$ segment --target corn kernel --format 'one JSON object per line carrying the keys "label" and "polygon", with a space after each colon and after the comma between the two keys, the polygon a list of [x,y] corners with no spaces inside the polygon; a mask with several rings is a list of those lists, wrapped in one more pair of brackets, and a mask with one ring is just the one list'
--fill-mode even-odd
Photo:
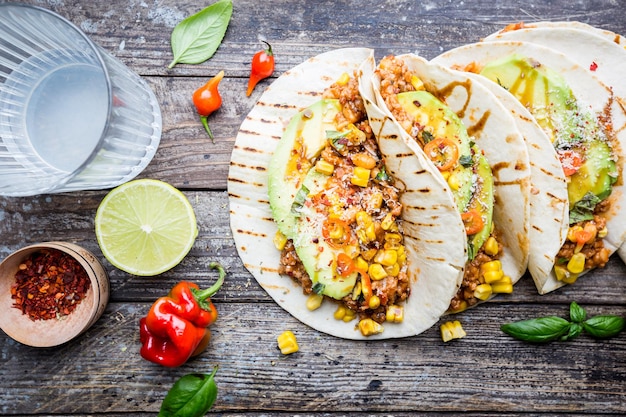
{"label": "corn kernel", "polygon": [[567,284],[571,284],[575,283],[579,276],[579,274],[575,273],[570,273],[568,270],[567,273],[561,280],[563,282]]}
{"label": "corn kernel", "polygon": [[501,279],[495,282],[491,283],[492,292],[495,294],[500,293],[505,293],[509,294],[513,292],[513,286],[511,278],[508,276],[503,276]]}
{"label": "corn kernel", "polygon": [[608,231],[606,227],[599,230],[598,229],[597,237],[602,239],[603,238],[607,237]]}
{"label": "corn kernel", "polygon": [[352,311],[354,310],[346,309],[346,313],[342,319],[342,321],[346,322],[346,323],[351,321],[355,319],[356,317],[356,312]]}
{"label": "corn kernel", "polygon": [[447,342],[451,340],[456,339],[462,338],[466,336],[466,333],[462,327],[461,323],[457,320],[453,321],[449,321],[441,324],[440,329],[441,335],[443,342]]}
{"label": "corn kernel", "polygon": [[474,291],[474,297],[484,301],[488,299],[492,294],[492,288],[490,284],[479,284]]}
{"label": "corn kernel", "polygon": [[449,177],[447,178],[447,182],[451,189],[455,191],[459,189],[460,187],[460,181],[458,177],[455,173],[451,173]]}
{"label": "corn kernel", "polygon": [[387,277],[387,273],[384,269],[382,265],[378,263],[374,263],[369,266],[368,270],[368,274],[372,280],[376,280],[377,281]]}
{"label": "corn kernel", "polygon": [[287,238],[284,234],[279,231],[277,231],[273,239],[273,242],[275,246],[279,251],[283,250],[286,244],[288,239]]}
{"label": "corn kernel", "polygon": [[378,252],[374,258],[374,261],[382,265],[387,266],[391,266],[398,262],[398,255],[396,250],[391,249],[387,249],[378,251]]}
{"label": "corn kernel", "polygon": [[383,230],[388,231],[394,222],[394,218],[392,214],[391,213],[387,213],[383,219],[381,223],[381,227]]}
{"label": "corn kernel", "polygon": [[554,269],[555,276],[558,281],[563,281],[563,280],[569,273],[565,267],[561,265],[556,265],[555,264]]}
{"label": "corn kernel", "polygon": [[504,274],[502,270],[497,270],[499,271],[488,271],[483,274],[484,279],[487,284],[491,284],[503,278]]}
{"label": "corn kernel", "polygon": [[324,299],[323,295],[319,294],[312,294],[307,298],[306,305],[307,309],[311,311],[318,309],[321,305]]}
{"label": "corn kernel", "polygon": [[499,260],[496,260],[492,261],[486,262],[481,265],[481,273],[483,274],[490,271],[500,271],[502,270],[502,266],[500,261]]}
{"label": "corn kernel", "polygon": [[339,85],[345,85],[349,82],[350,78],[350,76],[348,73],[344,72],[339,78],[336,82]]}
{"label": "corn kernel", "polygon": [[319,173],[331,176],[334,170],[334,165],[322,159],[319,159],[315,165],[315,170]]}
{"label": "corn kernel", "polygon": [[371,170],[356,166],[358,167],[354,167],[353,175],[351,179],[351,183],[358,186],[362,187],[366,187],[368,184],[370,176],[370,171]]}
{"label": "corn kernel", "polygon": [[372,295],[369,300],[368,303],[368,307],[371,309],[375,309],[379,307],[380,305],[380,299],[378,296],[374,295]]}
{"label": "corn kernel", "polygon": [[291,331],[286,331],[277,337],[278,346],[282,354],[286,355],[297,352],[299,349],[296,338],[295,334]]}
{"label": "corn kernel", "polygon": [[394,323],[400,323],[403,321],[404,317],[404,310],[402,306],[396,305],[390,305],[387,307],[386,316],[386,321]]}
{"label": "corn kernel", "polygon": [[343,320],[344,316],[345,317],[348,310],[345,306],[341,305],[339,305],[336,310],[334,314],[334,318],[337,320]]}
{"label": "corn kernel", "polygon": [[499,250],[497,241],[496,240],[492,235],[491,237],[489,237],[485,243],[484,248],[485,253],[488,255],[492,256],[497,255]]}
{"label": "corn kernel", "polygon": [[584,269],[585,261],[586,259],[584,254],[582,253],[575,253],[569,261],[567,265],[567,270],[572,273],[577,274],[581,273]]}
{"label": "corn kernel", "polygon": [[360,331],[363,336],[369,336],[382,333],[384,330],[383,326],[370,318],[365,318],[367,319],[360,320],[358,326]]}
{"label": "corn kernel", "polygon": [[383,200],[383,198],[382,193],[377,192],[377,193],[372,194],[369,201],[369,205],[371,208],[378,209],[382,206]]}
{"label": "corn kernel", "polygon": [[362,256],[366,254],[362,254],[362,255],[356,258],[355,263],[355,267],[357,270],[361,270],[363,271],[367,270],[369,265],[368,262]]}
{"label": "corn kernel", "polygon": [[412,75],[410,80],[411,84],[417,91],[425,89],[422,81],[418,76],[414,75]]}
{"label": "corn kernel", "polygon": [[399,275],[400,269],[400,265],[397,263],[392,266],[385,266],[384,269],[388,276],[396,277]]}
{"label": "corn kernel", "polygon": [[356,221],[358,226],[364,228],[373,223],[372,217],[365,211],[361,210],[356,213],[355,218]]}
{"label": "corn kernel", "polygon": [[331,227],[329,231],[329,235],[328,236],[332,239],[336,239],[338,240],[343,239],[344,235],[344,228],[340,227]]}
{"label": "corn kernel", "polygon": [[[372,260],[378,251],[377,249],[373,248],[371,249],[369,249],[362,253],[361,255],[364,260],[368,261]],[[360,268],[363,269],[367,269],[365,268]]]}
{"label": "corn kernel", "polygon": [[446,182],[447,182],[451,174],[451,171],[442,171],[440,172]]}
{"label": "corn kernel", "polygon": [[365,230],[366,236],[369,242],[376,240],[376,236],[375,225],[372,223],[368,225]]}

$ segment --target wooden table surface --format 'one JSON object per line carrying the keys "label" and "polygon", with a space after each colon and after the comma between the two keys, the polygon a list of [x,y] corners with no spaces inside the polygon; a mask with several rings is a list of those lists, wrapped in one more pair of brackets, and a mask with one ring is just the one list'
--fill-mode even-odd
{"label": "wooden table surface", "polygon": [[[97,206],[108,190],[0,199],[0,257],[34,242],[57,240],[74,242],[94,252],[104,263],[110,275],[111,299],[103,316],[89,331],[72,341],[56,348],[32,348],[19,344],[0,331],[0,415],[155,415],[169,387],[183,374],[209,371],[217,364],[218,399],[211,412],[226,416],[355,415],[499,415],[626,415],[626,334],[602,342],[583,335],[572,341],[538,346],[513,340],[498,329],[502,323],[545,315],[568,317],[569,302],[576,301],[593,314],[626,314],[626,266],[615,256],[604,269],[593,272],[572,286],[541,297],[527,275],[519,282],[514,293],[458,315],[467,333],[466,338],[443,344],[437,326],[416,337],[397,340],[356,342],[334,338],[307,328],[276,305],[243,266],[237,254],[230,227],[226,186],[230,155],[239,126],[271,80],[264,80],[249,99],[245,94],[251,56],[260,48],[259,37],[271,41],[277,59],[275,77],[313,55],[339,47],[360,46],[375,48],[377,59],[389,53],[416,52],[429,59],[452,47],[473,42],[511,22],[545,20],[576,20],[626,35],[626,7],[616,0],[527,2],[510,0],[446,1],[262,1],[234,0],[234,14],[222,45],[212,59],[200,65],[180,65],[167,70],[171,58],[170,33],[179,21],[210,3],[185,0],[129,0],[83,1],[30,0],[26,1],[57,11],[86,32],[94,41],[143,77],[151,86],[160,102],[163,118],[163,136],[155,158],[139,177],[164,180],[183,190],[196,210],[200,234],[192,250],[180,265],[162,275],[150,278],[131,276],[106,263],[96,242],[93,221]],[[138,322],[153,301],[183,278],[205,286],[216,280],[215,272],[207,270],[210,261],[219,261],[228,271],[226,283],[214,299],[220,314],[209,350],[180,368],[168,369],[143,360],[139,354]],[[191,93],[222,68],[227,74],[221,85],[224,106],[210,118],[216,144],[207,139],[190,101]],[[286,329],[294,330],[300,345],[299,353],[283,357],[276,346],[276,336]]]}

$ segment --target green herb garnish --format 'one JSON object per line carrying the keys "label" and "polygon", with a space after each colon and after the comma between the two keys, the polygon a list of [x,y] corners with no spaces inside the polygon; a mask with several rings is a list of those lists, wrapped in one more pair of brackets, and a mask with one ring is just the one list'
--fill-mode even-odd
{"label": "green herb garnish", "polygon": [[587,192],[580,201],[576,202],[573,207],[569,214],[569,223],[574,224],[586,220],[593,220],[593,213],[597,204],[601,202],[601,199],[591,192]]}
{"label": "green herb garnish", "polygon": [[185,375],[176,381],[163,400],[158,417],[172,417],[176,416],[195,417],[200,417],[205,415],[213,405],[217,397],[218,390],[214,378],[218,368],[216,365],[211,374],[205,374],[195,373]]}
{"label": "green herb garnish", "polygon": [[611,315],[599,315],[587,319],[587,312],[575,302],[570,303],[570,321],[554,316],[543,317],[515,322],[502,325],[500,330],[513,337],[527,342],[536,343],[546,343],[557,340],[564,341],[571,340],[580,335],[583,331],[596,338],[608,338],[616,336],[624,329],[625,321],[622,317]]}
{"label": "green herb garnish", "polygon": [[223,39],[232,15],[233,7],[231,0],[220,0],[197,13],[184,19],[175,27],[171,35],[171,45],[174,58],[167,68],[173,68],[177,63],[191,64],[198,64],[203,62],[212,57],[220,45]]}

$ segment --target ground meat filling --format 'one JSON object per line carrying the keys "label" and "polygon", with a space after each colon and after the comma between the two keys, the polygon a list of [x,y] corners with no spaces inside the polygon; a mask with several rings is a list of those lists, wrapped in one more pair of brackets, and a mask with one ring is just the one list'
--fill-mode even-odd
{"label": "ground meat filling", "polygon": [[[382,252],[398,249],[397,257],[404,257],[403,263],[384,266],[384,278],[370,272],[367,281],[371,281],[371,291],[379,303],[373,306],[364,295],[362,273],[357,280],[354,291],[339,302],[362,318],[370,318],[379,323],[386,321],[386,307],[406,300],[410,293],[410,284],[407,272],[406,255],[402,255],[404,249],[399,216],[403,213],[400,196],[391,179],[387,174],[367,117],[363,102],[358,92],[358,82],[354,76],[349,79],[335,83],[324,92],[323,98],[338,99],[343,108],[335,120],[338,131],[355,128],[362,133],[347,136],[338,147],[329,140],[319,157],[335,167],[327,182],[327,190],[310,197],[315,205],[329,217],[336,217],[349,227],[351,237],[340,243],[354,248],[353,258],[356,266],[357,261],[367,262],[365,268],[356,269],[365,272]],[[310,296],[314,291],[314,285],[297,254],[293,243],[290,239],[281,252],[279,273],[289,276],[301,285],[304,293]],[[354,185],[351,181],[356,166],[371,170],[367,186]],[[362,228],[364,216],[372,225],[365,239]]]}

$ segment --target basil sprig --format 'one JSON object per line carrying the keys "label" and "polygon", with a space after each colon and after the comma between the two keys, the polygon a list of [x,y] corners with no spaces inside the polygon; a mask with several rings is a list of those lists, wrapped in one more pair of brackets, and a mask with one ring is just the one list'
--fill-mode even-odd
{"label": "basil sprig", "polygon": [[174,29],[171,35],[171,44],[173,55],[173,61],[169,64],[168,68],[174,67],[177,63],[192,64],[199,64],[211,58],[220,45],[225,34],[232,15],[233,7],[232,0],[220,0],[197,13],[181,21]]}
{"label": "basil sprig", "polygon": [[580,335],[583,331],[596,338],[608,338],[613,337],[620,333],[625,327],[625,321],[622,317],[611,315],[602,315],[594,316],[588,319],[586,311],[575,302],[570,303],[570,321],[556,316],[549,316],[515,322],[502,325],[501,330],[507,334],[517,339],[533,343],[546,343],[557,340],[564,341],[571,340]]}
{"label": "basil sprig", "polygon": [[163,401],[159,412],[158,417],[200,417],[205,415],[213,405],[217,397],[218,390],[214,378],[218,368],[216,365],[211,374],[202,374],[196,373],[188,374],[180,378],[172,387],[167,394]]}

